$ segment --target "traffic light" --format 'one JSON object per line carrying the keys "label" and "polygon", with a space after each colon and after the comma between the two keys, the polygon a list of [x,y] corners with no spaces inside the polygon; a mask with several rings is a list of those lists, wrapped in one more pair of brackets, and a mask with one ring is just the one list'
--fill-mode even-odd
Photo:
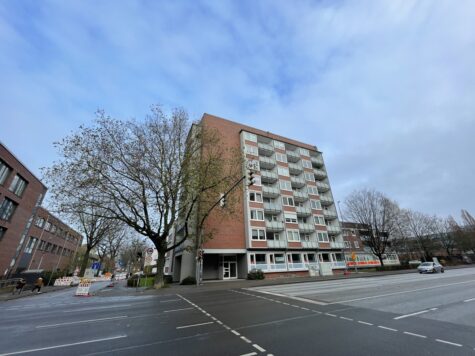
{"label": "traffic light", "polygon": [[247,185],[250,186],[254,185],[256,180],[254,171],[250,170],[248,170],[247,173]]}
{"label": "traffic light", "polygon": [[219,204],[221,208],[224,208],[226,205],[226,197],[224,193],[221,193],[220,195]]}

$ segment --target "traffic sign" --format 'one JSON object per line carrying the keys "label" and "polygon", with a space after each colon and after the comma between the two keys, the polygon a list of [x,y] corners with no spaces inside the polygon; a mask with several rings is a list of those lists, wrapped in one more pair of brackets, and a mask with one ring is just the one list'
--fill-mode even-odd
{"label": "traffic sign", "polygon": [[153,254],[154,250],[153,248],[147,248],[146,253],[149,257],[150,256]]}

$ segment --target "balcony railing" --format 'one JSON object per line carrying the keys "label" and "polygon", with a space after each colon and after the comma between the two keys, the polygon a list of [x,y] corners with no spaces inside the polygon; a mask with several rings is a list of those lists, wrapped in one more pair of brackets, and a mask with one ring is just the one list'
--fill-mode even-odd
{"label": "balcony railing", "polygon": [[280,195],[280,191],[279,188],[262,185],[263,196],[266,197],[272,197],[274,198]]}
{"label": "balcony railing", "polygon": [[287,246],[287,241],[285,240],[267,240],[267,244],[268,248],[286,248]]}
{"label": "balcony railing", "polygon": [[303,178],[291,176],[291,185],[294,187],[299,188],[304,187],[306,183],[304,179]]}
{"label": "balcony railing", "polygon": [[308,194],[307,192],[302,190],[303,191],[293,191],[293,193],[295,201],[301,202],[304,201],[308,200]]}
{"label": "balcony railing", "polygon": [[303,263],[288,263],[288,266],[289,270],[304,269],[306,268],[305,264]]}
{"label": "balcony railing", "polygon": [[328,233],[332,235],[335,235],[340,233],[341,231],[340,227],[336,225],[332,226],[334,225],[328,225],[327,228]]}
{"label": "balcony railing", "polygon": [[275,167],[276,163],[277,162],[273,159],[268,157],[260,156],[259,159],[260,163],[260,167],[266,169],[272,169]]}
{"label": "balcony railing", "polygon": [[278,176],[277,173],[271,171],[261,170],[261,180],[264,182],[275,182],[278,180]]}
{"label": "balcony railing", "polygon": [[344,248],[345,247],[344,242],[330,242],[330,244],[331,248],[340,249]]}
{"label": "balcony railing", "polygon": [[308,241],[301,241],[302,247],[305,248],[318,248],[318,242],[315,240],[310,240]]}
{"label": "balcony railing", "polygon": [[320,200],[322,205],[325,206],[329,206],[329,205],[333,204],[333,198],[329,195],[320,195]]}
{"label": "balcony railing", "polygon": [[324,166],[323,165],[323,158],[321,156],[315,157],[316,156],[311,156],[311,162],[318,167]]}
{"label": "balcony railing", "polygon": [[291,151],[287,151],[287,156],[288,162],[292,162],[295,163],[299,161],[300,159],[300,154],[296,152]]}
{"label": "balcony railing", "polygon": [[310,208],[306,207],[304,207],[296,206],[296,212],[298,216],[308,216],[312,215],[312,212]]}
{"label": "balcony railing", "polygon": [[333,261],[332,263],[331,261],[332,267],[333,268],[335,269],[346,268],[346,262],[344,261]]}
{"label": "balcony railing", "polygon": [[287,270],[287,265],[284,263],[271,264],[261,263],[258,263],[254,264],[250,264],[250,268],[253,269],[259,269],[263,271],[270,271]]}
{"label": "balcony railing", "polygon": [[299,231],[307,233],[316,231],[315,230],[315,226],[314,224],[304,223],[298,223],[299,229]]}
{"label": "balcony railing", "polygon": [[325,218],[332,219],[333,219],[337,218],[337,214],[336,210],[332,209],[323,209],[323,213]]}
{"label": "balcony railing", "polygon": [[278,213],[282,211],[282,206],[278,204],[272,203],[264,203],[264,210],[267,214],[268,212],[273,213]]}
{"label": "balcony railing", "polygon": [[327,191],[331,189],[330,188],[329,184],[323,182],[317,181],[316,182],[316,186],[317,184],[318,191],[322,193]]}
{"label": "balcony railing", "polygon": [[288,164],[290,173],[293,174],[301,174],[303,171],[303,167],[302,167],[298,164],[289,162]]}
{"label": "balcony railing", "polygon": [[259,142],[258,145],[258,150],[260,155],[269,156],[270,156],[273,154],[274,150],[273,146],[271,146],[271,145]]}
{"label": "balcony railing", "polygon": [[325,170],[321,169],[319,169],[315,168],[314,170],[314,174],[317,179],[322,179],[326,178],[327,175]]}
{"label": "balcony railing", "polygon": [[270,231],[282,231],[284,230],[284,226],[283,222],[277,221],[270,221],[266,220],[265,222],[266,226],[266,229]]}

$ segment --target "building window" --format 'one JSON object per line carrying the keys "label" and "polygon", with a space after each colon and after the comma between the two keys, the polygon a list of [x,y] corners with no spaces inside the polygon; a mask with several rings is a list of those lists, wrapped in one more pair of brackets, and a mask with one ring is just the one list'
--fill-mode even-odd
{"label": "building window", "polygon": [[49,242],[48,242],[45,247],[45,251],[48,252],[51,250],[53,244]]}
{"label": "building window", "polygon": [[264,221],[264,212],[262,210],[258,210],[252,209],[250,210],[251,220],[257,220]]}
{"label": "building window", "polygon": [[283,195],[282,200],[283,205],[290,206],[295,206],[294,203],[294,201],[292,197],[288,197],[284,196]]}
{"label": "building window", "polygon": [[6,228],[0,226],[0,241],[1,241],[7,230]]}
{"label": "building window", "polygon": [[47,231],[50,231],[51,227],[51,223],[50,222],[46,222],[44,229]]}
{"label": "building window", "polygon": [[285,144],[279,141],[274,140],[273,143],[275,148],[277,148],[285,150]]}
{"label": "building window", "polygon": [[33,250],[38,240],[37,238],[32,237],[31,236],[27,246],[24,251],[26,253],[31,253]]}
{"label": "building window", "polygon": [[282,167],[278,166],[278,175],[285,176],[289,177],[289,169],[285,167]]}
{"label": "building window", "polygon": [[354,246],[357,250],[359,248],[359,244],[358,241],[354,241]]}
{"label": "building window", "polygon": [[299,232],[298,230],[287,230],[287,237],[288,241],[300,241],[300,237]]}
{"label": "building window", "polygon": [[326,232],[318,232],[317,235],[318,237],[318,241],[321,242],[329,242],[328,235]]}
{"label": "building window", "polygon": [[310,156],[309,150],[308,149],[300,148],[299,147],[300,154],[306,156]]}
{"label": "building window", "polygon": [[244,136],[245,140],[251,141],[253,142],[257,142],[257,136],[254,134],[248,132],[244,132]]}
{"label": "building window", "polygon": [[304,176],[307,181],[311,181],[314,182],[315,180],[314,174],[313,173],[309,173],[305,172],[304,175]]}
{"label": "building window", "polygon": [[21,197],[28,183],[22,177],[17,174],[12,181],[11,186],[10,184],[9,190],[19,197]]}
{"label": "building window", "polygon": [[258,148],[254,146],[249,145],[245,145],[245,151],[246,153],[251,155],[258,156]]}
{"label": "building window", "polygon": [[275,153],[275,156],[276,160],[282,162],[287,163],[287,158],[286,154],[280,153]]}
{"label": "building window", "polygon": [[297,223],[297,215],[292,213],[284,213],[285,221],[287,223]]}
{"label": "building window", "polygon": [[344,240],[345,248],[351,248],[350,243],[349,241],[345,241]]}
{"label": "building window", "polygon": [[0,185],[3,185],[6,180],[8,177],[11,171],[11,168],[2,160],[0,160]]}
{"label": "building window", "polygon": [[311,185],[307,186],[308,192],[310,194],[317,195],[319,194],[318,190],[316,186],[309,186]]}
{"label": "building window", "polygon": [[265,232],[264,230],[256,229],[252,229],[252,240],[266,240]]}
{"label": "building window", "polygon": [[313,209],[320,210],[322,209],[320,201],[314,200],[310,200],[311,208]]}
{"label": "building window", "polygon": [[312,164],[311,161],[310,161],[303,159],[302,162],[303,167],[306,168],[312,168]]}
{"label": "building window", "polygon": [[35,225],[40,228],[42,228],[45,222],[45,219],[41,217],[38,217],[36,220]]}
{"label": "building window", "polygon": [[249,192],[249,200],[255,202],[262,202],[262,193],[258,192],[254,192],[253,191]]}
{"label": "building window", "polygon": [[40,241],[40,242],[38,246],[38,250],[42,250],[40,251],[44,250],[46,243],[45,241],[41,240]]}
{"label": "building window", "polygon": [[281,190],[293,191],[292,190],[291,182],[289,181],[279,180],[279,185]]}
{"label": "building window", "polygon": [[11,200],[7,198],[5,198],[1,206],[0,207],[0,219],[3,220],[9,221],[13,215],[17,206],[17,204]]}
{"label": "building window", "polygon": [[315,215],[314,216],[314,223],[318,225],[325,225],[325,221],[323,216]]}

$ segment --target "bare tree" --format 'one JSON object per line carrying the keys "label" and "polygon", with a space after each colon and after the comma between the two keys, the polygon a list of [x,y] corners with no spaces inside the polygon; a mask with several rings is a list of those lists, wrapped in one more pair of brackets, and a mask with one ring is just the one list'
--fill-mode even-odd
{"label": "bare tree", "polygon": [[462,224],[458,224],[453,218],[451,221],[451,227],[453,232],[455,236],[457,248],[464,252],[472,251],[472,253],[475,253],[475,219],[467,210],[462,210],[461,214],[462,220]]}
{"label": "bare tree", "polygon": [[121,248],[125,244],[129,234],[128,227],[119,225],[114,227],[114,231],[112,231],[97,245],[96,250],[101,261],[101,265],[103,265],[105,269],[109,271],[113,271],[115,267],[115,262]]}
{"label": "bare tree", "polygon": [[366,245],[371,248],[372,253],[378,257],[382,266],[384,266],[383,257],[390,243],[390,238],[397,228],[397,221],[399,209],[397,203],[391,200],[381,193],[374,190],[363,189],[355,191],[346,198],[345,203],[345,213],[351,220],[363,226],[365,230],[360,232],[361,237]]}
{"label": "bare tree", "polygon": [[[192,213],[204,195],[219,197],[219,192],[225,191],[236,179],[236,164],[231,164],[222,157],[229,156],[215,131],[195,123],[195,130],[190,130],[190,125],[186,111],[176,109],[168,116],[156,105],[144,121],[129,120],[123,121],[106,116],[104,112],[99,112],[94,127],[81,127],[79,131],[57,143],[62,159],[49,169],[49,176],[60,175],[56,182],[63,196],[74,196],[80,191],[85,204],[101,210],[106,217],[122,222],[152,241],[158,252],[156,286],[163,286],[163,270],[166,252],[177,247],[193,234],[188,226]],[[172,244],[167,244],[167,237],[179,218],[182,222],[179,238]]]}
{"label": "bare tree", "polygon": [[426,214],[408,209],[402,210],[403,223],[409,237],[416,243],[418,248],[421,252],[424,260],[431,259],[436,246],[434,238],[435,226],[435,218]]}
{"label": "bare tree", "polygon": [[442,218],[435,218],[433,226],[435,236],[440,243],[442,247],[446,252],[449,259],[453,257],[456,246],[456,234],[452,230],[452,228],[454,221],[453,217],[449,216],[449,217],[444,219]]}

